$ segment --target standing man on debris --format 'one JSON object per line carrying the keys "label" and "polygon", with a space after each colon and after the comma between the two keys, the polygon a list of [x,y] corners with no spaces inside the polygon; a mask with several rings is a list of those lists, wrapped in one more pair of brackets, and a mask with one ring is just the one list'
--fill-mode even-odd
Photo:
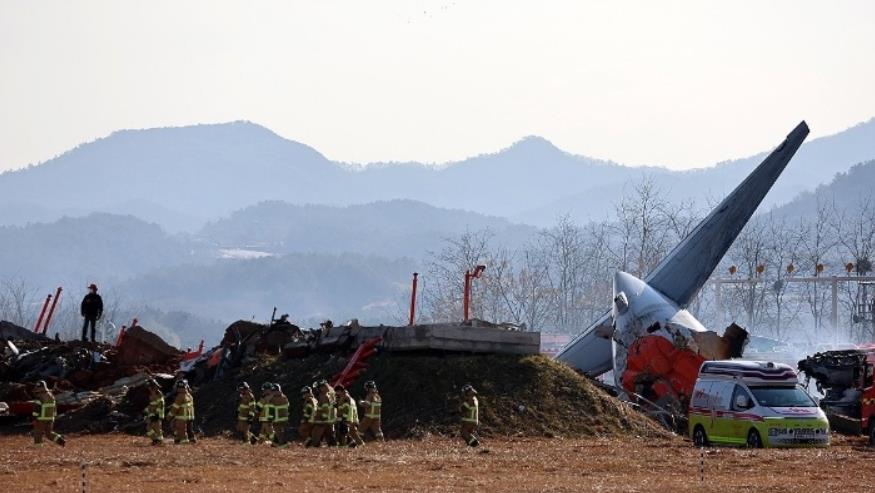
{"label": "standing man on debris", "polygon": [[337,406],[339,423],[338,438],[338,442],[339,446],[348,446],[352,448],[365,444],[358,431],[359,421],[356,402],[342,385],[338,385],[334,387],[337,397]]}
{"label": "standing man on debris", "polygon": [[96,324],[97,320],[101,318],[103,313],[103,304],[101,296],[96,293],[98,289],[96,284],[92,283],[88,287],[89,292],[86,294],[81,303],[80,310],[81,315],[84,319],[81,338],[82,342],[87,342],[87,329],[90,324],[90,339],[92,343],[95,342],[95,338]]}
{"label": "standing man on debris", "polygon": [[147,383],[149,394],[149,402],[145,411],[145,418],[147,426],[147,436],[152,439],[151,445],[155,446],[163,444],[163,429],[162,424],[165,417],[165,400],[160,386],[156,380],[150,378]]}
{"label": "standing man on debris", "polygon": [[276,447],[283,448],[288,446],[286,438],[286,430],[289,418],[289,401],[286,395],[282,391],[280,383],[273,383],[274,388],[271,394],[271,404],[273,411],[273,427],[274,437],[272,445]]}
{"label": "standing man on debris", "polygon": [[33,433],[34,443],[41,448],[43,441],[43,437],[46,436],[52,441],[64,448],[66,442],[63,436],[53,431],[54,422],[57,414],[55,398],[49,390],[45,381],[40,380],[36,383],[34,391],[36,399],[32,401],[34,405],[33,418]]}
{"label": "standing man on debris", "polygon": [[251,424],[254,420],[256,404],[254,394],[246,381],[239,383],[238,388],[240,399],[238,406],[237,419],[237,431],[241,436],[242,440],[246,443],[250,443],[252,439]]}
{"label": "standing man on debris", "polygon": [[317,401],[313,394],[311,387],[305,386],[300,390],[302,401],[302,409],[301,420],[299,424],[298,431],[299,438],[306,443],[312,431],[315,415],[317,405]]}
{"label": "standing man on debris", "polygon": [[273,421],[274,417],[272,399],[272,393],[275,385],[269,382],[264,382],[261,387],[261,397],[256,406],[258,413],[258,417],[260,425],[259,435],[257,439],[257,443],[269,443],[273,438],[274,434]]}
{"label": "standing man on debris", "polygon": [[336,410],[332,401],[332,390],[327,381],[323,380],[318,383],[319,394],[311,434],[305,445],[308,447],[320,447],[324,437],[329,443],[333,442],[334,420]]}
{"label": "standing man on debris", "polygon": [[461,425],[460,434],[468,446],[475,447],[479,445],[479,439],[475,433],[479,424],[479,403],[476,396],[477,392],[471,384],[467,384],[462,387],[462,402],[460,407],[461,415]]}
{"label": "standing man on debris", "polygon": [[363,436],[367,437],[369,431],[375,440],[384,441],[384,436],[381,427],[381,397],[377,389],[375,381],[369,381],[364,384],[367,397],[359,402],[363,409],[364,417],[359,428]]}
{"label": "standing man on debris", "polygon": [[187,380],[179,380],[176,384],[176,393],[174,401],[170,409],[170,414],[167,416],[172,419],[172,428],[174,435],[174,444],[181,444],[197,442],[192,430],[190,440],[189,438],[190,428],[194,420],[194,403]]}

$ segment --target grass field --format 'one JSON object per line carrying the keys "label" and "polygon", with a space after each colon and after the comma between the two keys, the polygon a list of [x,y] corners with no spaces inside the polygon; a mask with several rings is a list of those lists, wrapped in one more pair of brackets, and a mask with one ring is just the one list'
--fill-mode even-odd
{"label": "grass field", "polygon": [[243,445],[225,438],[207,438],[194,445],[151,447],[144,438],[116,434],[69,437],[66,449],[50,444],[36,449],[26,436],[0,436],[0,483],[3,491],[28,492],[44,491],[63,492],[80,491],[80,464],[86,464],[88,491],[193,491],[262,492],[278,490],[301,491],[495,491],[707,492],[738,491],[777,492],[870,492],[875,484],[875,451],[864,446],[864,441],[839,438],[830,449],[756,450],[723,448],[705,449],[704,484],[700,479],[700,452],[682,439],[605,438],[575,439],[488,439],[480,449],[467,449],[454,440],[441,438],[395,441],[353,449],[304,449],[299,446],[286,449]]}

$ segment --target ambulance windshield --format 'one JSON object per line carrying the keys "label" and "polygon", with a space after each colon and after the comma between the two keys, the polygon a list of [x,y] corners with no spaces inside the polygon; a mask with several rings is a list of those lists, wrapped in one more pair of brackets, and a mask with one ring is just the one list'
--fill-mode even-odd
{"label": "ambulance windshield", "polygon": [[816,407],[815,402],[801,389],[797,386],[784,386],[780,387],[749,387],[752,393],[758,403],[763,406],[772,407]]}

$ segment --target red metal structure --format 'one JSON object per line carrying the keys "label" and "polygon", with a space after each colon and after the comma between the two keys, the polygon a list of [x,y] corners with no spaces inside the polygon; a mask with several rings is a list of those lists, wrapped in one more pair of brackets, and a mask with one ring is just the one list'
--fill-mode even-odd
{"label": "red metal structure", "polygon": [[205,341],[201,340],[197,351],[189,351],[184,354],[181,361],[186,361],[198,358],[203,354],[204,346],[204,342]]}
{"label": "red metal structure", "polygon": [[45,324],[42,331],[43,334],[47,334],[53,314],[57,305],[59,299],[62,291],[62,287],[58,287],[50,308],[45,320]]}
{"label": "red metal structure", "polygon": [[[120,347],[124,339],[125,334],[127,330],[127,327],[123,325],[118,335],[116,340],[115,347]],[[138,318],[133,318],[130,328],[136,327],[139,325]]]}
{"label": "red metal structure", "polygon": [[418,274],[419,273],[413,272],[412,288],[411,301],[410,305],[409,324],[410,326],[414,325],[415,321],[415,308],[417,292]]}
{"label": "red metal structure", "polygon": [[[686,410],[701,366],[707,359],[689,349],[677,347],[668,340],[659,336],[646,336],[638,339],[629,347],[626,370],[622,373],[622,385],[625,390],[639,394],[647,394],[646,397],[661,404],[674,403],[679,409]],[[639,386],[647,387],[647,391],[642,390]]]}
{"label": "red metal structure", "polygon": [[48,294],[46,299],[43,305],[38,318],[32,332],[40,333],[42,322],[47,309],[52,298],[52,294]]}
{"label": "red metal structure", "polygon": [[373,356],[377,351],[376,346],[380,344],[383,340],[380,336],[363,342],[356,350],[343,370],[332,378],[331,383],[332,387],[339,384],[345,387],[349,387],[367,368],[365,361]]}
{"label": "red metal structure", "polygon": [[475,279],[480,278],[486,267],[485,265],[477,265],[474,269],[474,271],[468,270],[465,273],[463,300],[464,321],[466,322],[470,319],[469,315],[470,311],[471,289],[472,280]]}

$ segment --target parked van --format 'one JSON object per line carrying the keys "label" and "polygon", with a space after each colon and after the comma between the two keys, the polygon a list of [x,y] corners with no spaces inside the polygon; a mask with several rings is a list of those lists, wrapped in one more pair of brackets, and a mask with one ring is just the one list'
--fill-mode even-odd
{"label": "parked van", "polygon": [[715,444],[746,445],[752,448],[805,446],[824,447],[830,444],[830,430],[826,415],[803,389],[793,368],[785,364],[755,361],[707,361],[701,366],[690,403],[689,414],[689,433],[695,445],[704,446]]}

